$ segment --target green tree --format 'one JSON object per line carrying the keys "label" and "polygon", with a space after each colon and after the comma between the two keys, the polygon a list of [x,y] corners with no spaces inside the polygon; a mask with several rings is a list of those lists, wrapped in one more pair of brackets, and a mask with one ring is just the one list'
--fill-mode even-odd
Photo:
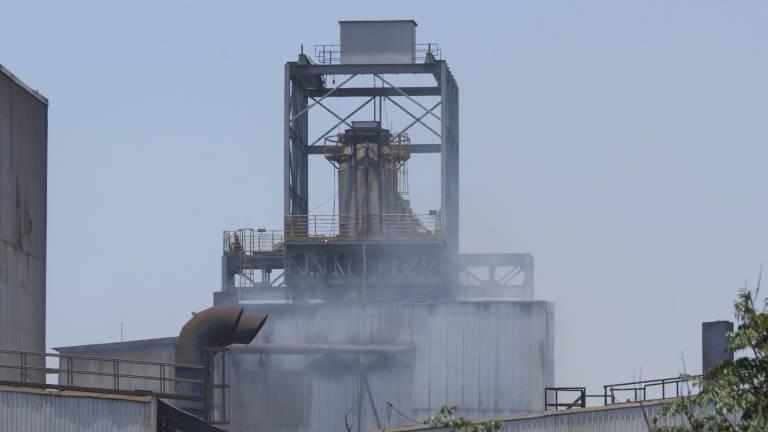
{"label": "green tree", "polygon": [[[754,293],[746,289],[741,290],[735,305],[736,330],[728,336],[728,348],[737,355],[736,360],[724,362],[701,377],[683,376],[692,382],[694,394],[679,399],[662,410],[659,416],[654,419],[652,430],[663,432],[693,431],[698,432],[768,432],[768,339],[768,301],[764,301],[761,307],[757,299],[760,288],[759,283]],[[663,419],[681,415],[687,424],[683,426],[657,426]]]}
{"label": "green tree", "polygon": [[428,423],[435,428],[447,429],[451,432],[497,432],[501,430],[503,425],[500,421],[471,422],[463,417],[455,417],[456,407],[444,405],[438,413],[429,418]]}

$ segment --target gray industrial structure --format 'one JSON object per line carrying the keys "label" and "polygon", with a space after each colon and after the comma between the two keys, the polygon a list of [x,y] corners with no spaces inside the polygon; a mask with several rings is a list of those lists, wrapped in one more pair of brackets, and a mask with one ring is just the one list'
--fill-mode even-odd
{"label": "gray industrial structure", "polygon": [[[415,44],[416,23],[412,21],[340,22],[341,45],[317,45],[314,58],[302,53],[285,67],[284,132],[284,229],[241,229],[224,232],[221,290],[214,295],[214,305],[238,305],[251,315],[269,315],[269,320],[253,344],[229,346],[219,360],[227,371],[218,385],[225,390],[218,419],[230,431],[312,431],[344,430],[346,424],[359,431],[412,422],[407,417],[391,414],[398,411],[410,417],[426,418],[445,404],[459,405],[462,414],[473,418],[511,415],[541,410],[545,387],[554,384],[554,309],[551,303],[533,300],[533,258],[529,253],[465,254],[459,253],[459,108],[457,83],[435,44]],[[61,354],[128,358],[138,360],[178,362],[177,339],[165,339],[61,348]],[[433,157],[439,161],[439,172],[418,172],[419,176],[433,175],[439,194],[439,209],[418,213],[406,197],[408,188],[407,166],[412,157]],[[332,165],[338,182],[334,187],[335,205],[330,215],[310,212],[310,157]],[[388,106],[402,115],[386,125],[381,113]],[[339,103],[330,103],[332,99],[354,103],[348,112],[338,112]],[[333,116],[331,125],[316,120],[320,111]]]}
{"label": "gray industrial structure", "polygon": [[[47,99],[26,85],[0,64],[0,348],[40,352],[45,351],[46,236],[47,158]],[[19,361],[0,354],[0,363]],[[9,371],[0,369],[0,381],[9,377]],[[39,380],[42,375],[30,372],[29,380]]]}
{"label": "gray industrial structure", "polygon": [[[502,421],[505,431],[632,431],[645,429],[645,416],[652,416],[671,399],[687,394],[687,378],[679,377],[605,385],[602,394],[588,394],[586,387],[554,387],[554,306],[534,299],[533,258],[527,253],[461,254],[459,246],[459,139],[458,86],[436,44],[416,44],[416,22],[407,21],[341,21],[340,45],[317,45],[314,58],[303,53],[285,66],[284,133],[284,224],[282,229],[246,228],[223,232],[221,289],[214,294],[214,306],[192,316],[177,337],[58,348],[59,354],[45,353],[45,260],[47,101],[0,66],[0,371],[0,430],[197,431],[234,431],[433,430],[429,425],[412,425],[448,405],[459,406],[458,416]],[[408,165],[413,157],[439,157],[439,172],[419,171],[419,177],[433,174],[439,189],[439,208],[419,213],[409,198]],[[332,214],[319,214],[310,209],[311,156],[334,167]],[[705,371],[734,356],[727,349],[727,336],[734,324],[718,320],[702,326],[703,367]],[[341,113],[333,98],[356,102],[349,113]],[[400,110],[401,118],[383,118],[387,106]],[[333,126],[316,121],[318,111],[331,115]],[[604,407],[588,407],[588,399],[602,403]],[[681,418],[670,418],[668,424],[680,424]]]}
{"label": "gray industrial structure", "polygon": [[97,391],[52,390],[40,386],[0,385],[0,431],[7,432],[206,432],[220,432],[221,430],[206,423],[202,420],[178,409],[151,393],[113,393]]}

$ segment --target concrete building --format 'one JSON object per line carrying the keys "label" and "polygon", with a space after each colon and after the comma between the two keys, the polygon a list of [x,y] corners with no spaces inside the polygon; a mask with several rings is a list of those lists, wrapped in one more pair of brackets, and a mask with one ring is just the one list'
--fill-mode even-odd
{"label": "concrete building", "polygon": [[[6,349],[45,352],[46,264],[47,176],[47,99],[21,81],[0,64],[0,349]],[[17,378],[13,371],[0,370],[0,380]],[[0,353],[0,361],[18,363],[20,358]],[[27,379],[39,380],[42,376],[33,372]]]}

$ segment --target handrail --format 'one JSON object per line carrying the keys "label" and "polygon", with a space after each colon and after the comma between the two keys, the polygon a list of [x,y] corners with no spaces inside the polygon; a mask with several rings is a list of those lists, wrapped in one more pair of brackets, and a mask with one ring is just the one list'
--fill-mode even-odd
{"label": "handrail", "polygon": [[[632,397],[625,401],[639,402],[681,397],[693,392],[692,388],[684,395],[682,385],[700,376],[691,377],[678,377],[644,380],[607,385],[603,386],[603,394],[588,394],[585,387],[545,387],[544,410],[551,408],[558,409],[584,408],[588,398],[602,399],[604,406],[626,402],[617,398],[617,393],[632,392]],[[578,392],[578,397],[572,402],[560,402],[561,393],[571,393]],[[667,392],[667,386],[674,386],[674,391]],[[649,390],[655,390],[658,392],[649,394]]]}
{"label": "handrail", "polygon": [[[78,389],[91,389],[95,391],[113,390],[118,391],[152,391],[148,389],[131,389],[121,388],[121,380],[137,380],[159,382],[159,394],[168,399],[196,400],[203,401],[205,397],[176,392],[175,388],[170,390],[168,386],[182,383],[189,384],[196,384],[204,387],[208,385],[208,375],[206,366],[197,365],[156,362],[151,361],[109,358],[102,357],[53,353],[44,353],[27,351],[0,349],[3,361],[0,365],[0,370],[18,370],[20,375],[18,382],[22,384],[41,384],[48,380],[43,378],[48,375],[57,375],[59,383],[56,387]],[[182,368],[198,370],[203,378],[199,379],[170,377],[167,368]],[[74,385],[75,377],[88,376],[110,378],[111,385]],[[111,365],[112,371],[105,371],[81,369],[88,366],[79,366],[75,369],[74,361],[85,361],[97,365]],[[159,368],[158,375],[129,372],[132,366],[147,366]],[[59,367],[48,367],[45,362],[50,358],[59,359]],[[39,373],[44,376],[37,380],[30,379],[30,373]],[[18,356],[18,364],[13,364],[12,356]],[[62,378],[67,384],[61,383]],[[5,381],[14,382],[6,378]]]}
{"label": "handrail", "polygon": [[282,230],[270,230],[246,228],[242,228],[237,230],[223,231],[223,249],[225,254],[236,255],[283,255],[285,238]]}
{"label": "handrail", "polygon": [[360,240],[364,239],[377,240],[441,239],[442,233],[440,218],[438,213],[424,214],[408,214],[343,215],[287,215],[285,221],[285,240]]}
{"label": "handrail", "polygon": [[123,359],[110,358],[90,356],[55,353],[44,353],[14,350],[0,349],[0,354],[6,353],[15,354],[20,354],[20,353],[37,355],[58,358],[64,357],[74,359],[102,361],[111,361],[118,360],[122,362],[129,362],[133,364],[140,364],[161,366],[163,365],[176,367],[180,367],[204,369],[205,366],[179,363],[167,363],[143,360]]}
{"label": "handrail", "polygon": [[[626,392],[633,392],[633,397],[627,400],[634,401],[643,401],[661,399],[665,399],[671,397],[680,397],[685,395],[682,391],[681,385],[701,376],[692,376],[690,379],[685,377],[675,377],[622,383],[605,385],[604,388],[604,401],[605,405],[619,403],[622,401],[617,399],[617,393]],[[653,395],[649,399],[648,390],[660,387],[661,397],[654,398]],[[667,386],[674,385],[674,393],[667,395]]]}
{"label": "handrail", "polygon": [[[314,49],[315,63],[322,65],[341,64],[343,54],[340,44],[315,44]],[[436,60],[441,60],[441,50],[438,43],[417,43],[413,45],[414,63],[425,62],[430,54]]]}

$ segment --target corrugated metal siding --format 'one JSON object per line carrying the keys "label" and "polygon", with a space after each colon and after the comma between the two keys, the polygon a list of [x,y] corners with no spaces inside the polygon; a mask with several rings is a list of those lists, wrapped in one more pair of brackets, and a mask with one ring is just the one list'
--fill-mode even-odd
{"label": "corrugated metal siding", "polygon": [[[372,345],[407,345],[415,347],[410,352],[393,356],[361,356],[371,395],[358,377],[358,359],[356,355],[317,356],[287,355],[242,355],[232,351],[229,373],[231,388],[229,396],[230,430],[302,431],[307,430],[343,430],[345,415],[356,425],[359,414],[363,430],[378,428],[376,413],[383,424],[399,425],[411,422],[395,414],[387,421],[387,401],[414,419],[425,419],[445,404],[459,405],[460,414],[473,419],[542,410],[544,387],[553,384],[553,336],[551,303],[532,302],[470,302],[435,304],[375,304],[247,305],[249,312],[269,314],[269,320],[255,342]],[[117,343],[59,350],[65,353],[173,362],[173,343],[164,347],[148,340],[143,348],[138,341],[122,344]],[[92,385],[112,386],[110,382],[98,382],[101,378],[82,378]]]}
{"label": "corrugated metal siding", "polygon": [[340,23],[341,59],[342,64],[398,64],[415,62],[415,23],[411,21],[348,21]]}
{"label": "corrugated metal siding", "polygon": [[[41,352],[45,351],[45,294],[47,155],[47,104],[38,96],[34,95],[0,66],[0,348]],[[0,379],[18,379],[18,372],[0,369]],[[18,359],[2,356],[0,362],[18,363]],[[38,373],[27,377],[31,380],[42,381],[42,375]]]}
{"label": "corrugated metal siding", "polygon": [[0,389],[0,431],[17,432],[150,432],[156,429],[153,423],[153,405],[148,397],[146,401],[73,396],[61,396],[54,394],[43,394],[39,392],[28,392]]}
{"label": "corrugated metal siding", "polygon": [[[504,424],[503,431],[508,432],[648,432],[643,410],[649,419],[653,419],[659,412],[664,403],[660,402],[647,402],[644,407],[634,404],[623,406],[618,405],[591,409],[580,409],[565,411],[542,413],[516,418],[495,418]],[[444,430],[420,426],[409,426],[395,429],[390,432],[423,431],[441,432]],[[679,417],[660,420],[660,424],[670,426],[680,425],[684,424],[684,420]]]}
{"label": "corrugated metal siding", "polygon": [[[371,396],[357,377],[357,356],[239,355],[233,366],[232,411],[232,430],[343,430],[346,414],[356,426],[359,412],[363,430],[378,428],[373,406],[383,424],[397,425],[411,423],[394,413],[387,424],[387,401],[407,415],[424,420],[446,403],[460,406],[462,415],[472,418],[509,415],[540,410],[543,403],[543,387],[552,384],[553,353],[551,305],[544,302],[468,302],[441,304],[350,304],[247,306],[254,312],[269,313],[270,319],[255,342],[346,344],[414,345],[410,354],[391,357],[362,356]],[[297,411],[291,410],[290,416],[303,415],[302,426],[290,427],[278,418],[290,414],[271,408],[277,399],[290,396],[283,393],[275,394],[266,381],[274,371],[288,371],[305,377],[307,389],[305,397],[295,396],[293,404],[300,407]]]}
{"label": "corrugated metal siding", "polygon": [[[56,348],[60,353],[67,354],[115,359],[134,360],[168,363],[174,363],[175,357],[175,337],[142,341],[134,341],[123,343],[115,343],[77,347],[70,347]],[[73,374],[71,378],[65,373],[61,373],[59,379],[61,384],[112,389],[115,381],[109,376],[98,376],[78,374]],[[75,371],[84,371],[114,373],[114,362],[83,359],[72,359],[71,369]],[[161,392],[160,382],[156,380],[132,378],[121,378],[119,382],[119,390],[148,390],[156,392]],[[118,367],[118,371],[122,374],[138,375],[156,377],[160,376],[160,367],[156,365],[132,364],[121,363]],[[171,378],[175,376],[173,368],[165,367],[165,376]],[[62,359],[60,367],[64,369],[70,369],[69,359]],[[174,388],[172,383],[167,383],[164,392],[173,394]]]}

